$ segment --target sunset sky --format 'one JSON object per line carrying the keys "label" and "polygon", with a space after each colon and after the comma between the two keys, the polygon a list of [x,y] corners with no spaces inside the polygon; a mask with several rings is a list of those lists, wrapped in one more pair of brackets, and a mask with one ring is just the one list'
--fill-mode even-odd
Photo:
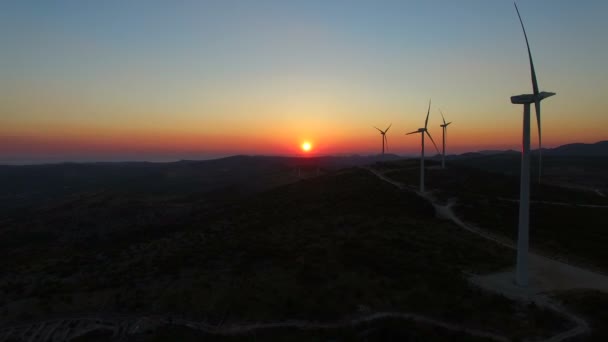
{"label": "sunset sky", "polygon": [[[383,128],[393,123],[388,135],[389,153],[418,154],[419,138],[403,134],[422,126],[428,102],[432,97],[430,132],[438,143],[441,138],[439,107],[453,124],[449,128],[448,150],[452,153],[485,149],[520,148],[522,107],[510,103],[509,96],[532,92],[525,43],[512,0],[329,1],[169,1],[45,1],[9,0],[0,2],[0,163],[75,160],[169,160],[207,158],[236,154],[300,155],[303,141],[310,141],[312,154],[379,153],[382,139],[373,126]],[[543,141],[546,148],[572,142],[594,142],[608,139],[608,19],[608,1],[524,0],[517,1],[528,32],[541,89],[558,93],[543,103]],[[537,145],[536,124],[532,124],[534,149]]]}

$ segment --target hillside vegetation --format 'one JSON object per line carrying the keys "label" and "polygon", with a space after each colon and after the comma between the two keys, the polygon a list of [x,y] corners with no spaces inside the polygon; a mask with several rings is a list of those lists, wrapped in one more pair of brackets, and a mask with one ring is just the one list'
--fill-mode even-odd
{"label": "hillside vegetation", "polygon": [[[467,274],[496,271],[512,264],[513,253],[434,217],[432,206],[412,193],[400,191],[362,169],[347,169],[215,205],[193,206],[178,220],[136,223],[139,215],[125,215],[120,230],[113,224],[95,226],[97,235],[87,235],[90,215],[106,216],[107,223],[125,207],[113,196],[82,198],[63,208],[60,222],[54,212],[34,211],[39,215],[13,218],[5,223],[7,233],[36,221],[39,234],[52,234],[49,251],[45,236],[36,244],[25,243],[5,246],[9,254],[19,256],[18,263],[2,262],[0,313],[5,323],[83,312],[114,312],[159,314],[203,320],[211,323],[297,319],[328,321],[379,311],[413,312],[468,327],[496,332],[515,338],[523,336],[546,336],[569,325],[550,312],[480,291],[467,281]],[[175,205],[184,199],[165,198],[162,202],[148,204],[147,213]]]}

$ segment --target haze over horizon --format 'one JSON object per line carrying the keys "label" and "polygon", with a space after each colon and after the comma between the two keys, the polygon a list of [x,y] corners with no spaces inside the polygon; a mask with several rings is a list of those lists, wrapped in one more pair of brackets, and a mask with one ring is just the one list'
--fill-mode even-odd
{"label": "haze over horizon", "polygon": [[[237,154],[274,155],[299,155],[302,142],[311,141],[313,155],[378,154],[381,140],[372,126],[393,126],[388,134],[389,153],[413,155],[419,152],[419,138],[403,134],[422,126],[429,98],[433,100],[429,130],[438,144],[441,137],[439,107],[450,122],[448,154],[491,149],[520,149],[521,140],[521,106],[510,104],[509,96],[532,92],[525,44],[512,1],[427,1],[355,1],[351,2],[217,1],[150,2],[8,1],[0,4],[0,42],[4,51],[0,66],[0,163],[9,160],[26,162],[71,161],[206,159]],[[608,90],[608,46],[606,42],[608,3],[603,1],[570,2],[520,0],[518,4],[527,29],[541,89],[559,94],[543,103],[543,147],[548,148],[574,142],[592,143],[607,139],[608,116],[602,103]],[[532,147],[537,149],[536,124],[532,124]]]}

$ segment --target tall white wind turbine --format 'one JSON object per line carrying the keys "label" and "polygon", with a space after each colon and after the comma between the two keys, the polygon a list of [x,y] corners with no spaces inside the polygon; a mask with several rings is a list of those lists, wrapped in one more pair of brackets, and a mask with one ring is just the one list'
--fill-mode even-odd
{"label": "tall white wind turbine", "polygon": [[429,116],[430,112],[431,100],[429,100],[429,105],[425,122],[424,128],[420,128],[417,130],[412,132],[406,133],[407,135],[419,133],[421,134],[421,157],[420,180],[420,192],[425,192],[424,181],[424,152],[425,132],[429,137],[438,153],[440,153],[434,141],[427,128],[428,124]]}
{"label": "tall white wind turbine", "polygon": [[540,102],[544,99],[556,94],[552,92],[539,92],[538,84],[526,32],[519,12],[516,4],[514,3],[524,35],[526,42],[531,72],[531,77],[533,89],[533,94],[528,94],[512,96],[510,101],[514,104],[523,104],[524,108],[523,115],[523,134],[521,167],[520,186],[520,196],[519,219],[515,282],[520,286],[527,286],[529,282],[528,250],[529,248],[529,217],[530,163],[530,104],[534,102],[535,106],[539,135],[539,152],[540,154],[541,131],[541,123],[540,119],[541,111]]}
{"label": "tall white wind turbine", "polygon": [[453,122],[450,122],[446,123],[444,116],[441,110],[439,110],[442,117],[443,124],[441,125],[443,134],[443,139],[442,158],[442,169],[445,169],[445,152],[446,144],[447,130],[447,126],[451,124]]}
{"label": "tall white wind turbine", "polygon": [[382,156],[384,156],[385,152],[385,142],[386,144],[386,148],[388,151],[388,143],[387,139],[386,134],[392,125],[392,122],[384,131],[374,126],[380,133],[382,137]]}

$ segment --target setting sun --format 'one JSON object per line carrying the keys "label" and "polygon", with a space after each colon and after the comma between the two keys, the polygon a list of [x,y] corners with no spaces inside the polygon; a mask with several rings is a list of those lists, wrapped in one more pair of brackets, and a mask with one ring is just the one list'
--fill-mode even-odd
{"label": "setting sun", "polygon": [[312,146],[309,142],[306,142],[302,143],[301,147],[303,151],[307,152],[311,150]]}

